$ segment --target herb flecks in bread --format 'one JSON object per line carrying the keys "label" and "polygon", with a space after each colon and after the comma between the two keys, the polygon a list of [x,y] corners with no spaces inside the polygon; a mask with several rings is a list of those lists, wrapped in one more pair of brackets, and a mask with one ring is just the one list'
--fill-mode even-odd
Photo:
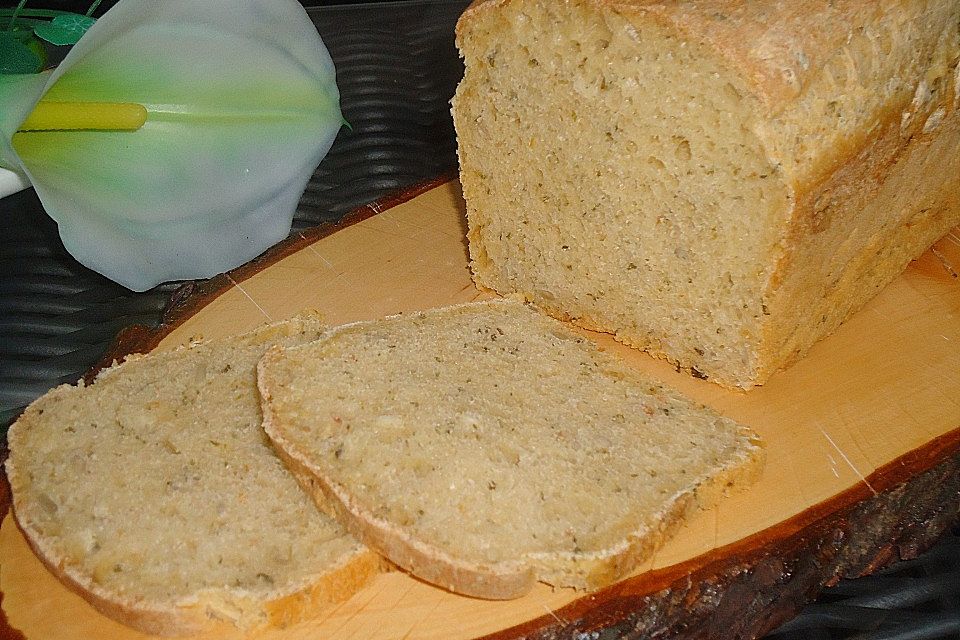
{"label": "herb flecks in bread", "polygon": [[319,513],[274,453],[260,428],[261,416],[255,381],[255,364],[270,345],[292,345],[316,338],[325,329],[316,318],[307,317],[256,330],[243,336],[198,344],[172,352],[136,357],[101,373],[91,386],[60,386],[31,405],[9,431],[10,456],[7,462],[15,516],[31,547],[58,577],[104,613],[130,626],[155,634],[187,634],[226,620],[243,628],[294,623],[323,603],[347,598],[378,570],[380,560],[329,518]]}
{"label": "herb flecks in bread", "polygon": [[285,458],[313,494],[366,543],[417,576],[454,591],[487,598],[522,596],[536,579],[562,586],[593,588],[615,581],[643,562],[701,498],[709,505],[725,486],[747,481],[758,471],[762,453],[751,431],[650,381],[560,323],[512,300],[458,306],[339,327],[312,344],[269,352],[260,363],[258,378],[264,405],[264,429]]}
{"label": "herb flecks in bread", "polygon": [[859,2],[834,0],[655,2],[648,0],[489,0],[474,2],[457,23],[457,41],[467,69],[453,101],[463,190],[467,208],[471,265],[476,283],[503,294],[519,293],[554,315],[602,331],[726,386],[751,388],[797,359],[875,295],[938,238],[960,222],[960,4],[956,0]]}

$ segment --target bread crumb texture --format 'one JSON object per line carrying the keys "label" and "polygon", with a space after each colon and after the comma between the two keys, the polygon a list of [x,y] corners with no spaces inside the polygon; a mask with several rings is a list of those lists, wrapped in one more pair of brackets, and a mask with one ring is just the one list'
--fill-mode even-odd
{"label": "bread crumb texture", "polygon": [[618,579],[641,563],[700,498],[708,505],[729,485],[753,478],[763,456],[751,431],[654,383],[555,320],[515,301],[495,301],[458,306],[341,327],[314,343],[269,353],[260,364],[260,389],[266,399],[265,426],[268,434],[293,460],[314,475],[351,529],[397,564],[430,581],[458,592],[493,598],[520,596],[537,579],[559,586],[594,588]]}
{"label": "bread crumb texture", "polygon": [[911,260],[960,221],[960,70],[960,3],[953,0],[787,2],[715,0],[661,3],[644,0],[490,0],[473,4],[458,22],[457,39],[467,70],[453,101],[463,189],[467,206],[471,266],[477,283],[504,294],[520,293],[554,315],[603,331],[726,386],[750,388],[796,360],[901,272]]}
{"label": "bread crumb texture", "polygon": [[271,326],[240,337],[198,344],[172,352],[136,357],[103,372],[91,386],[61,386],[32,404],[9,431],[10,454],[6,466],[12,489],[15,516],[32,547],[58,576],[107,614],[149,633],[175,634],[192,632],[216,620],[226,620],[244,628],[292,622],[316,600],[345,598],[372,573],[377,561],[335,522],[320,514],[277,458],[260,428],[261,417],[255,383],[255,364],[270,344],[294,345],[317,337],[323,328],[317,319],[309,317]]}

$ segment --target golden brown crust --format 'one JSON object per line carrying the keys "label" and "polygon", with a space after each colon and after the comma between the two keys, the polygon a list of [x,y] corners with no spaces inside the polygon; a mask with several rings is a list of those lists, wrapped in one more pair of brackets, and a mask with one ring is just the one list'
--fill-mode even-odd
{"label": "golden brown crust", "polygon": [[732,2],[728,0],[701,0],[695,3],[660,2],[655,0],[604,0],[603,4],[625,13],[649,12],[672,24],[685,36],[708,43],[735,68],[739,69],[769,113],[775,113],[797,97],[830,55],[847,41],[851,25],[865,24],[885,9],[876,0],[784,2]]}
{"label": "golden brown crust", "polygon": [[[634,25],[652,22],[682,41],[703,44],[732,85],[753,105],[744,125],[759,141],[785,192],[782,219],[770,223],[780,242],[756,258],[772,266],[758,290],[764,314],[744,346],[754,354],[755,365],[734,376],[698,365],[693,354],[664,352],[657,341],[671,336],[632,335],[604,318],[574,318],[581,326],[616,333],[619,340],[705,374],[723,386],[750,389],[803,356],[817,340],[829,334],[899,274],[909,262],[960,221],[960,187],[955,177],[960,171],[960,91],[958,87],[960,48],[960,3],[943,1],[930,3],[862,0],[816,0],[802,3],[707,0],[695,2],[659,2],[655,0],[567,0],[593,9],[597,20],[608,20],[612,13]],[[487,286],[497,285],[481,234],[471,226],[470,250],[475,280]],[[484,14],[527,0],[481,0],[473,4],[458,24],[458,43],[467,43],[466,35]],[[539,296],[536,300],[559,318],[567,315],[569,301],[546,302]],[[486,44],[495,40],[497,26],[486,20],[478,37]],[[465,193],[476,188],[474,176],[464,175]]]}
{"label": "golden brown crust", "polygon": [[[127,626],[149,634],[161,636],[184,636],[204,631],[235,630],[237,626],[247,629],[269,626],[286,626],[303,619],[320,605],[337,602],[349,597],[384,568],[380,556],[354,542],[355,551],[340,558],[340,563],[318,576],[312,575],[296,583],[288,583],[273,591],[254,593],[242,589],[210,588],[168,601],[146,600],[99,584],[94,577],[31,520],[33,512],[27,497],[31,481],[29,462],[22,469],[18,463],[25,461],[27,443],[22,439],[42,420],[49,403],[67,400],[85,392],[81,381],[78,386],[60,385],[30,405],[7,433],[11,454],[4,463],[11,490],[14,521],[35,555],[59,581],[103,614]],[[316,317],[304,317],[297,320],[274,324],[228,340],[233,343],[260,344],[271,339],[314,331],[323,325]],[[100,373],[95,384],[107,381],[150,356],[134,355]],[[172,359],[177,356],[171,352],[161,357]]]}
{"label": "golden brown crust", "polygon": [[[258,384],[263,405],[264,430],[283,461],[320,508],[340,521],[353,535],[400,567],[431,583],[457,593],[488,599],[505,599],[523,596],[537,580],[551,584],[592,589],[608,585],[632,571],[679,528],[694,510],[713,506],[730,488],[746,486],[756,478],[763,466],[764,452],[755,434],[741,426],[738,437],[748,439],[752,446],[740,450],[739,457],[698,484],[664,500],[662,510],[640,524],[640,529],[605,549],[588,553],[559,551],[538,552],[506,561],[482,564],[461,559],[435,544],[416,537],[401,527],[376,515],[369,506],[360,503],[347,488],[339,484],[288,436],[287,431],[294,423],[287,424],[276,403],[274,390],[281,386],[270,374],[282,366],[285,356],[281,349],[272,349],[258,364]],[[647,383],[638,376],[638,384]],[[671,395],[661,388],[660,394]]]}
{"label": "golden brown crust", "polygon": [[[431,583],[457,593],[487,599],[507,599],[519,597],[527,593],[538,579],[551,584],[558,575],[568,578],[575,570],[589,590],[605,586],[625,576],[674,534],[694,511],[714,506],[732,488],[749,486],[762,472],[765,456],[758,440],[752,440],[756,447],[736,466],[724,469],[689,493],[679,495],[656,520],[655,528],[632,537],[613,554],[575,559],[566,555],[543,554],[536,557],[543,566],[536,577],[532,568],[521,563],[482,566],[453,558],[435,546],[415,540],[398,528],[378,518],[356,502],[345,489],[330,481],[322,471],[299,455],[286,438],[275,416],[265,407],[265,430],[281,457],[301,483],[304,489],[326,511],[334,515],[356,537],[372,548],[376,549],[398,566]],[[267,408],[270,399],[269,382],[261,375],[261,390]]]}
{"label": "golden brown crust", "polygon": [[[123,598],[116,593],[104,589],[77,573],[66,568],[63,559],[43,548],[41,536],[31,529],[24,526],[16,516],[17,510],[15,502],[12,511],[15,523],[35,555],[50,572],[71,591],[81,597],[102,614],[124,625],[148,634],[167,637],[193,635],[202,631],[233,630],[235,626],[210,614],[203,598],[197,598],[195,602],[161,607]],[[377,574],[389,569],[380,556],[369,550],[361,550],[348,560],[324,575],[322,579],[301,589],[257,604],[267,615],[263,626],[282,628],[303,620],[308,613],[325,604],[332,604],[345,600],[367,583]]]}
{"label": "golden brown crust", "polygon": [[398,566],[434,584],[458,593],[488,599],[506,599],[520,597],[531,589],[536,580],[530,567],[517,563],[483,566],[464,562],[450,556],[434,546],[415,540],[396,527],[376,517],[352,498],[347,491],[330,481],[322,471],[299,454],[284,435],[283,425],[271,408],[272,388],[266,371],[272,359],[280,354],[275,350],[265,355],[258,367],[258,383],[263,401],[265,431],[281,458],[321,510],[336,517],[347,530],[365,544],[381,553]]}
{"label": "golden brown crust", "polygon": [[[736,0],[699,0],[695,2],[665,2],[661,0],[585,0],[599,9],[616,12],[633,21],[654,17],[662,24],[672,25],[679,35],[709,45],[734,68],[738,69],[769,114],[776,113],[795,100],[834,53],[849,43],[852,31],[858,26],[888,19],[906,24],[923,12],[924,4],[916,1],[904,2],[896,0],[812,0],[805,2],[744,2]],[[462,15],[457,26],[458,37],[478,12],[494,10],[516,0],[474,0]]]}
{"label": "golden brown crust", "polygon": [[265,603],[261,606],[267,614],[268,626],[279,628],[284,628],[303,620],[306,614],[317,610],[320,606],[341,602],[347,599],[372,580],[376,575],[390,570],[389,566],[381,556],[368,549],[362,549],[347,561],[325,574],[323,579],[312,584],[301,590]]}
{"label": "golden brown crust", "polygon": [[[600,12],[614,12],[634,24],[651,19],[681,39],[696,42],[711,48],[738,88],[757,100],[757,122],[770,122],[772,126],[756,128],[774,162],[778,162],[799,191],[805,190],[854,159],[871,138],[875,124],[895,111],[898,119],[907,111],[927,80],[937,77],[960,56],[957,23],[960,7],[953,3],[900,2],[896,0],[814,0],[810,2],[741,2],[733,0],[701,0],[697,2],[664,2],[656,0],[580,0]],[[520,0],[476,0],[462,15],[456,29],[460,39],[476,15]],[[829,102],[842,104],[844,96],[863,96],[843,117],[830,122]],[[950,91],[934,91],[939,99],[949,99]]]}
{"label": "golden brown crust", "polygon": [[[183,609],[179,611],[172,608],[157,608],[118,598],[117,594],[109,593],[66,567],[64,559],[44,548],[42,536],[23,523],[17,516],[18,510],[15,493],[12,508],[15,523],[34,554],[49,571],[64,585],[71,591],[85,600],[99,612],[127,626],[149,634],[161,636],[174,636],[195,634],[212,622],[198,617],[196,609]],[[13,485],[16,472],[8,465],[7,473]]]}
{"label": "golden brown crust", "polygon": [[834,332],[840,325],[901,273],[908,263],[960,222],[960,153],[960,105],[956,104],[955,75],[928,109],[929,114],[942,110],[942,118],[932,130],[922,113],[904,129],[901,111],[890,108],[877,126],[869,144],[811,189],[798,194],[785,235],[785,248],[764,298],[770,314],[764,328],[760,361],[767,366],[757,374],[757,384],[804,356],[816,341]]}

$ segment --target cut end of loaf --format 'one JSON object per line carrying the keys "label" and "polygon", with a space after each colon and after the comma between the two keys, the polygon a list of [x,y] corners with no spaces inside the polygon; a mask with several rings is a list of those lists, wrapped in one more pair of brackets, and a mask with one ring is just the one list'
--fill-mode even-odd
{"label": "cut end of loaf", "polygon": [[453,103],[475,281],[500,293],[519,292],[553,314],[605,332],[724,386],[751,388],[802,356],[901,273],[908,263],[960,221],[956,176],[960,170],[960,114],[957,97],[960,5],[952,1],[894,3],[875,7],[823,0],[804,4],[801,11],[783,2],[611,3],[600,0],[493,0],[474,4],[460,19],[456,35],[467,69]]}
{"label": "cut end of loaf", "polygon": [[558,3],[513,0],[478,6],[466,13],[458,29],[458,43],[466,61],[466,74],[454,100],[463,187],[468,210],[471,265],[477,282],[501,293],[519,292],[545,310],[586,327],[613,333],[623,342],[661,356],[726,386],[750,387],[766,375],[759,357],[765,315],[764,294],[780,252],[774,223],[789,199],[777,166],[771,165],[749,127],[754,98],[709,50],[652,19],[629,20],[605,3],[582,0]]}
{"label": "cut end of loaf", "polygon": [[259,384],[265,403],[265,431],[301,478],[320,501],[326,502],[361,540],[416,576],[456,592],[489,599],[522,596],[536,579],[559,586],[590,589],[606,585],[636,568],[700,501],[711,504],[725,487],[748,479],[763,458],[749,431],[654,384],[559,323],[515,301],[491,301],[349,325],[331,331],[317,342],[269,354],[259,365]]}

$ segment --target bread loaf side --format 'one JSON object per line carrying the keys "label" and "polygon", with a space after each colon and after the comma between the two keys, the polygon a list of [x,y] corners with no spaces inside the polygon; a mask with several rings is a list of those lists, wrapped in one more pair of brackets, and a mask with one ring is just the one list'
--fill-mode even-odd
{"label": "bread loaf side", "polygon": [[796,2],[714,0],[664,3],[647,0],[485,0],[470,6],[457,25],[457,40],[467,68],[454,100],[462,183],[467,206],[471,265],[477,283],[502,293],[519,292],[549,312],[661,356],[725,386],[750,388],[797,359],[900,273],[911,260],[960,221],[960,81],[960,4],[953,0],[819,0]]}
{"label": "bread loaf side", "polygon": [[91,386],[60,386],[34,402],[8,432],[10,452],[6,465],[16,520],[32,548],[54,574],[103,613],[146,633],[181,636],[228,622],[245,629],[292,624],[324,603],[345,599],[377,572],[381,561],[332,520],[319,513],[273,452],[262,431],[255,379],[255,363],[270,345],[295,345],[317,337],[324,327],[310,317],[263,328],[244,336],[198,344],[178,351],[133,358],[101,373]]}
{"label": "bread loaf side", "polygon": [[364,542],[418,577],[457,592],[491,599],[521,596],[538,580],[561,586],[596,589],[629,574],[652,553],[695,507],[712,504],[724,489],[750,481],[759,471],[763,453],[751,431],[652,382],[555,320],[513,301],[495,301],[458,306],[341,327],[307,345],[269,352],[259,364],[258,383],[264,401],[264,430],[309,492]]}

